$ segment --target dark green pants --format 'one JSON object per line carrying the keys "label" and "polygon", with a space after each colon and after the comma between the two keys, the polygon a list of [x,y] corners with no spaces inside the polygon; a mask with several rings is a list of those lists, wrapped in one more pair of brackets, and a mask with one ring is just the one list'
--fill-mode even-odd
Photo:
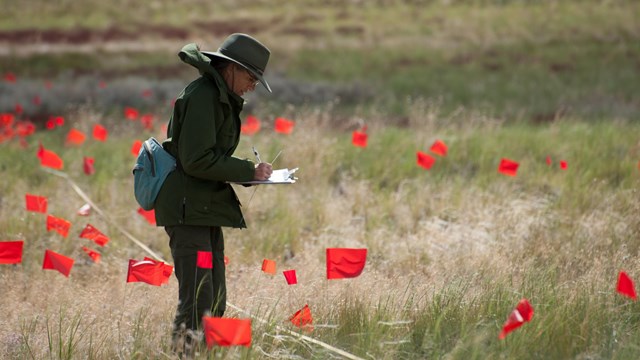
{"label": "dark green pants", "polygon": [[[170,237],[170,246],[174,264],[174,269],[179,285],[179,301],[174,322],[174,331],[180,331],[181,327],[194,330],[200,327],[202,315],[221,317],[224,313],[226,308],[226,292],[224,254],[224,239],[221,227],[195,226],[169,226],[164,228]],[[213,252],[213,263],[211,269],[196,267],[197,251]]]}

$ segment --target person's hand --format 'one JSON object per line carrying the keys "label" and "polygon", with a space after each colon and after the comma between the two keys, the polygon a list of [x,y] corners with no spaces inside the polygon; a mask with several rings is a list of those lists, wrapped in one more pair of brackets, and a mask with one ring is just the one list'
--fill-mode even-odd
{"label": "person's hand", "polygon": [[268,163],[261,163],[256,165],[254,175],[254,180],[259,181],[268,180],[270,177],[272,173],[272,165]]}

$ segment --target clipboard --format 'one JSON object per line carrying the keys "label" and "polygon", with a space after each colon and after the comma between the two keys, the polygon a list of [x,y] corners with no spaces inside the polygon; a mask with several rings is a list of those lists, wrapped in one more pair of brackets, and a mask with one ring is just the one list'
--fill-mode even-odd
{"label": "clipboard", "polygon": [[242,182],[230,182],[234,184],[249,185],[253,185],[288,184],[294,184],[298,178],[293,176],[298,169],[299,168],[289,169],[286,168],[282,169],[273,170],[272,174],[270,178],[266,180],[257,180]]}

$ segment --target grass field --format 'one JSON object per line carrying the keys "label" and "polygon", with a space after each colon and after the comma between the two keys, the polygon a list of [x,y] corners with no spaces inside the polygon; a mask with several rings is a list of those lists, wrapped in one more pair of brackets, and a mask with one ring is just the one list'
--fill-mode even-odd
{"label": "grass field", "polygon": [[[133,191],[131,142],[153,136],[164,138],[161,127],[168,117],[171,99],[195,73],[176,63],[175,51],[188,41],[216,44],[226,31],[249,31],[273,49],[270,73],[275,95],[268,97],[260,91],[250,97],[247,111],[262,119],[262,131],[242,138],[236,155],[249,158],[254,144],[268,160],[283,150],[274,167],[300,168],[296,185],[237,189],[249,229],[225,229],[230,317],[253,318],[252,347],[201,349],[198,359],[312,359],[342,358],[340,354],[295,335],[302,334],[364,359],[632,359],[640,358],[640,304],[616,293],[617,275],[622,270],[639,280],[639,115],[640,28],[635,18],[640,9],[636,2],[468,1],[435,2],[295,2],[180,2],[157,1],[147,7],[123,1],[93,3],[3,2],[5,18],[0,24],[0,71],[15,73],[18,81],[0,83],[0,113],[13,113],[17,101],[39,128],[23,145],[17,138],[0,143],[0,241],[24,240],[24,256],[20,265],[0,265],[0,325],[0,358],[14,359],[170,359],[170,327],[177,301],[177,280],[161,287],[125,282],[128,260],[149,255],[119,230],[124,229],[171,263],[166,233],[138,216]],[[331,247],[368,248],[367,265],[359,278],[326,281],[325,249]],[[40,143],[62,156],[65,172],[107,215],[78,216],[75,211],[85,203],[66,180],[42,170],[36,155]],[[50,213],[73,223],[68,238],[46,230],[44,214],[24,211],[25,193],[48,196]],[[528,298],[534,309],[533,319],[500,341],[497,334],[521,298]],[[72,257],[76,261],[69,277],[41,268],[45,248]],[[416,151],[427,152],[437,138],[447,143],[450,151],[427,170],[416,165]],[[300,331],[287,320],[307,303],[315,319],[313,332]],[[156,117],[153,130],[123,118],[123,107],[133,106]],[[77,236],[88,222],[112,239],[102,249]],[[277,115],[297,121],[290,136],[275,133],[272,124]],[[82,146],[65,146],[65,136],[73,126],[90,136]],[[366,123],[369,140],[366,148],[353,147],[350,133]],[[516,178],[496,172],[502,157],[520,162]],[[107,142],[93,141],[90,130],[99,122],[111,130]],[[263,258],[276,259],[279,273],[274,277],[260,271]],[[65,124],[50,131],[42,128],[49,115],[64,115]],[[102,261],[94,264],[80,248],[85,244],[102,252]],[[96,173],[88,177],[82,171],[83,156],[94,156]],[[280,271],[295,268],[299,284],[288,287]],[[43,90],[42,81],[52,81],[52,89]],[[39,106],[30,101],[36,94],[42,99]]]}

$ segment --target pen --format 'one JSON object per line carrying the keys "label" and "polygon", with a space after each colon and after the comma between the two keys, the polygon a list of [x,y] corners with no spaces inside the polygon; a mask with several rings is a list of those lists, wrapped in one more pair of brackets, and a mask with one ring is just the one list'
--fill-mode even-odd
{"label": "pen", "polygon": [[256,148],[255,147],[254,145],[252,148],[255,156],[256,156],[257,161],[260,163],[262,163],[261,158],[260,160],[260,156]]}

